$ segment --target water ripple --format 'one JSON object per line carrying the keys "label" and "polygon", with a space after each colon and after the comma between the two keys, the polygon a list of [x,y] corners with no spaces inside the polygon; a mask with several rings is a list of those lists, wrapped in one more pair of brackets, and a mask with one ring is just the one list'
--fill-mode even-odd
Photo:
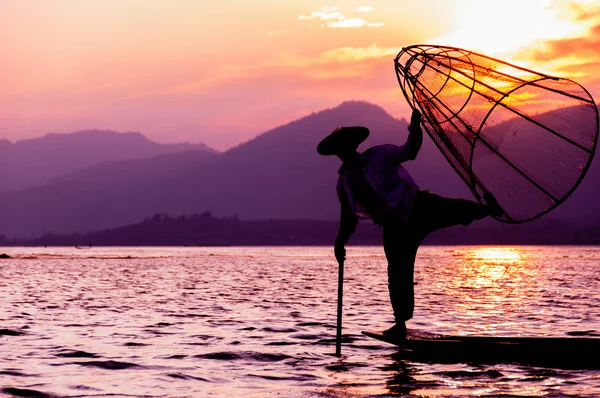
{"label": "water ripple", "polygon": [[8,387],[1,390],[3,393],[14,396],[20,397],[43,398],[54,398],[58,396],[52,394],[48,394],[43,392],[31,389],[16,388],[12,387]]}
{"label": "water ripple", "polygon": [[[460,362],[455,354],[436,362],[430,354],[420,357],[361,335],[360,330],[385,330],[393,322],[388,296],[385,258],[381,247],[349,247],[345,273],[342,357],[336,357],[337,266],[330,247],[314,248],[191,247],[187,248],[94,248],[84,251],[67,248],[14,248],[13,259],[0,267],[0,395],[44,397],[172,397],[233,396],[311,398],[315,397],[428,396],[600,396],[600,369],[566,369],[561,364],[534,366],[521,362],[488,363],[490,358]],[[424,333],[461,335],[562,337],[587,339],[600,338],[600,247],[421,247],[415,266],[416,315],[407,325]]]}
{"label": "water ripple", "polygon": [[247,360],[261,362],[274,362],[279,361],[290,358],[290,355],[281,354],[277,354],[254,352],[241,352],[217,352],[199,355],[195,356],[196,358],[200,358],[231,361],[234,360]]}
{"label": "water ripple", "polygon": [[134,367],[139,367],[141,366],[133,363],[123,362],[109,360],[107,361],[98,361],[76,362],[72,363],[75,364],[87,367],[95,367],[110,370],[117,370],[128,369]]}

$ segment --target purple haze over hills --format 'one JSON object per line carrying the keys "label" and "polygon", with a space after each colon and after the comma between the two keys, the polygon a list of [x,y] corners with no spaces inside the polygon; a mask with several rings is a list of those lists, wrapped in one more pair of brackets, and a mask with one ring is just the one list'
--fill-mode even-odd
{"label": "purple haze over hills", "polygon": [[22,140],[12,143],[6,140],[0,140],[0,192],[14,191],[44,184],[54,178],[88,166],[108,161],[131,159],[137,159],[192,150],[201,150],[214,153],[217,152],[203,144],[180,143],[176,144],[160,144],[149,140],[141,134],[133,132],[119,133],[108,130],[88,130],[69,134],[61,134],[51,133],[39,138]]}
{"label": "purple haze over hills", "polygon": [[[12,237],[33,237],[49,231],[56,233],[89,232],[138,222],[157,213],[165,213],[175,216],[210,211],[217,216],[237,215],[242,219],[337,219],[339,212],[335,184],[340,163],[337,158],[319,156],[316,152],[317,143],[337,126],[364,125],[371,129],[371,135],[359,149],[383,143],[403,144],[407,136],[407,121],[393,118],[380,107],[364,102],[346,102],[335,108],[315,113],[269,131],[220,155],[197,151],[140,159],[97,164],[57,178],[44,185],[11,193],[0,194],[0,233]],[[471,198],[471,194],[427,136],[418,158],[406,165],[420,187],[445,196]],[[584,218],[599,214],[593,206],[599,193],[600,169],[593,164],[588,176],[570,200],[545,217],[569,217]]]}

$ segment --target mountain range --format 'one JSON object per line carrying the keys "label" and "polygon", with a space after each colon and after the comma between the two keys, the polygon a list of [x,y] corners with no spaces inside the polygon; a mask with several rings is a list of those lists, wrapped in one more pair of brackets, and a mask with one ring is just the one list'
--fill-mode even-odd
{"label": "mountain range", "polygon": [[[162,213],[174,216],[197,214],[209,211],[216,216],[235,216],[247,220],[270,219],[299,219],[336,220],[339,212],[335,189],[339,159],[316,154],[316,144],[337,126],[364,125],[370,127],[371,135],[358,150],[382,143],[403,144],[407,136],[407,121],[393,118],[380,107],[366,102],[352,101],[307,116],[266,132],[223,153],[217,153],[206,148],[185,147],[155,156],[122,159],[105,159],[65,169],[69,171],[27,188],[0,193],[0,233],[10,237],[35,237],[47,232],[60,233],[82,233],[136,223],[154,214]],[[421,188],[446,196],[471,198],[470,192],[430,140],[426,137],[418,159],[405,164]],[[591,220],[599,214],[594,205],[600,191],[600,167],[593,162],[587,177],[568,201],[543,218],[554,217],[565,220]],[[40,162],[38,168],[51,167]]]}
{"label": "mountain range", "polygon": [[51,133],[39,138],[21,140],[14,143],[7,140],[0,140],[0,192],[16,191],[48,183],[54,178],[90,166],[104,162],[131,159],[138,159],[193,150],[218,153],[204,144],[179,143],[175,144],[161,144],[151,141],[139,133],[134,132],[120,133],[108,130],[87,130],[69,134],[61,134]]}
{"label": "mountain range", "polygon": [[[299,246],[330,245],[336,235],[338,221],[293,219],[277,220],[241,220],[236,217],[215,218],[209,211],[201,214],[173,217],[162,214],[157,214],[138,223],[89,233],[59,234],[48,233],[31,239],[10,239],[0,236],[0,246],[75,246],[79,248],[89,248],[99,246]],[[468,226],[458,226],[437,231],[426,238],[423,243],[437,245],[598,245],[600,241],[600,225],[572,225],[568,223],[547,219],[541,219],[531,223],[515,225],[503,225],[499,229],[497,224],[483,225],[478,223]],[[381,229],[372,223],[363,222],[349,240],[348,245],[381,245]]]}

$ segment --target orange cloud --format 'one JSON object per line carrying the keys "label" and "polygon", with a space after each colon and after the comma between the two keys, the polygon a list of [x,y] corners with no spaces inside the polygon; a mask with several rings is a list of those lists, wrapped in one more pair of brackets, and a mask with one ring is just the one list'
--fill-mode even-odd
{"label": "orange cloud", "polygon": [[372,45],[366,48],[349,47],[351,46],[342,47],[326,51],[314,57],[293,57],[294,63],[299,62],[303,65],[318,64],[340,62],[353,62],[368,59],[388,57],[394,57],[401,51],[401,47],[385,47],[381,48],[376,45]]}
{"label": "orange cloud", "polygon": [[374,9],[370,6],[360,6],[356,8],[356,11],[361,12],[372,12],[373,10]]}
{"label": "orange cloud", "polygon": [[567,58],[572,56],[578,58],[587,57],[600,59],[600,55],[598,51],[600,47],[600,24],[591,28],[589,35],[583,37],[559,39],[548,41],[543,44],[543,48],[527,52],[527,57],[536,61],[547,62],[559,58]]}
{"label": "orange cloud", "polygon": [[284,52],[277,54],[273,59],[253,64],[237,66],[222,66],[216,71],[199,80],[184,82],[162,92],[166,94],[188,94],[213,92],[229,82],[254,78],[262,76],[275,76],[283,73],[291,78],[295,76],[301,76],[305,79],[322,81],[328,79],[335,79],[340,77],[351,78],[370,73],[361,61],[373,60],[387,64],[392,75],[393,71],[391,61],[402,48],[396,47],[380,47],[373,45],[367,48],[343,47],[323,52],[314,56],[306,56]]}
{"label": "orange cloud", "polygon": [[[299,15],[298,20],[310,20],[308,21],[316,20],[321,21],[323,27],[336,28],[349,28],[372,27],[380,27],[384,26],[384,22],[370,22],[362,18],[354,17],[349,17],[341,13],[339,7],[325,7],[318,11],[313,12],[309,15]],[[361,13],[372,12],[372,7],[367,6],[356,7],[355,11]]]}
{"label": "orange cloud", "polygon": [[568,3],[568,9],[576,14],[574,19],[577,21],[585,21],[592,20],[596,19],[600,17],[600,7],[593,9],[587,9],[582,5],[575,2]]}
{"label": "orange cloud", "polygon": [[[530,62],[535,70],[543,70],[551,74],[574,80],[583,85],[595,96],[600,95],[600,80],[597,76],[600,65],[600,54],[598,50],[600,46],[600,20],[595,25],[591,27],[585,36],[556,39],[538,43],[537,48],[525,49],[516,54],[518,58]],[[582,12],[576,18],[588,20],[592,19],[599,20],[600,12]]]}
{"label": "orange cloud", "polygon": [[[194,120],[195,130],[202,131],[207,143],[221,149],[233,145],[242,135],[234,133],[246,131],[249,126],[255,126],[257,133],[323,108],[335,106],[346,100],[364,100],[371,101],[392,110],[397,116],[408,109],[398,86],[392,60],[400,49],[371,46],[364,48],[344,47],[324,52],[314,56],[303,56],[288,53],[280,54],[271,60],[256,64],[233,67],[222,67],[219,73],[208,79],[178,86],[170,91],[157,96],[156,113],[148,112],[151,118],[158,118],[162,121],[175,122],[166,118],[162,107],[177,110],[177,115]],[[190,104],[194,104],[197,114],[190,110]],[[139,106],[132,102],[130,106]]]}

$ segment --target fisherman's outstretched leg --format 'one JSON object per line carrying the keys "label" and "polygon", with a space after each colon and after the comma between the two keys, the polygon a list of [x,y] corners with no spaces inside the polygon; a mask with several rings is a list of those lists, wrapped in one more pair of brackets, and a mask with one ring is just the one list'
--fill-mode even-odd
{"label": "fisherman's outstretched leg", "polygon": [[[469,225],[474,221],[479,220],[502,211],[494,207],[469,200],[463,199],[447,198],[427,192],[422,191],[417,194],[414,204],[414,218],[428,233],[440,229],[457,225]],[[498,204],[494,202],[496,207]]]}

